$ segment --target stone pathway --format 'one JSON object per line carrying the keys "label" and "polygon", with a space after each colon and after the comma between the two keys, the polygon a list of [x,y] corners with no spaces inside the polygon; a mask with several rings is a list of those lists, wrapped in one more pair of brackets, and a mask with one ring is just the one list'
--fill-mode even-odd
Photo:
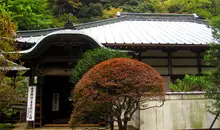
{"label": "stone pathway", "polygon": [[12,126],[16,127],[11,130],[26,130],[27,124],[28,123],[18,123]]}
{"label": "stone pathway", "polygon": [[[11,130],[72,130],[71,128],[65,127],[46,127],[31,129],[26,129],[27,127],[27,123],[18,123],[14,125],[12,125],[16,127]],[[74,130],[106,130],[104,128],[100,128],[90,127],[80,127],[76,129],[73,129]]]}

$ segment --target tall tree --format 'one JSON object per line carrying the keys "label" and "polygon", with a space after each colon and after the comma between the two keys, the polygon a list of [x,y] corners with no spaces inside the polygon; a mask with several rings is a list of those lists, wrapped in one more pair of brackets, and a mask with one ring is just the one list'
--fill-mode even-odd
{"label": "tall tree", "polygon": [[8,13],[2,10],[0,10],[0,68],[0,84],[4,78],[5,75],[8,70],[9,66],[11,65],[9,60],[14,60],[18,58],[18,56],[11,53],[6,53],[4,52],[9,52],[16,51],[17,47],[15,43],[14,45],[14,40],[16,33],[16,25],[13,23],[11,18]]}
{"label": "tall tree", "polygon": [[0,9],[3,10],[7,11],[12,17],[12,18],[17,24],[19,30],[42,29],[40,28],[49,28],[52,23],[52,16],[49,10],[48,9],[48,4],[47,0],[7,0],[5,1],[1,1],[0,4]]}
{"label": "tall tree", "polygon": [[208,72],[208,78],[213,84],[206,88],[206,97],[207,97],[214,100],[211,101],[211,105],[208,106],[210,112],[214,114],[220,114],[220,79],[220,43],[220,15],[215,15],[217,16],[212,17],[210,21],[210,24],[213,30],[213,35],[214,37],[216,42],[211,44],[210,45],[209,49],[206,51],[205,60],[208,65],[211,65],[216,66],[215,68]]}
{"label": "tall tree", "polygon": [[52,11],[54,16],[57,18],[57,17],[61,17],[62,15],[67,14],[75,15],[78,11],[82,4],[80,0],[49,0],[49,5],[51,6],[49,6]]}
{"label": "tall tree", "polygon": [[188,13],[193,14],[191,13],[196,13],[200,16],[204,18],[208,18],[212,16],[211,12],[210,11],[212,3],[212,1],[210,0],[168,0],[165,2],[165,6],[170,13]]}
{"label": "tall tree", "polygon": [[[97,116],[101,116],[106,117],[106,121],[111,120],[111,125],[115,120],[118,124],[119,130],[126,130],[128,121],[130,121],[133,115],[136,110],[141,109],[148,109],[154,107],[158,107],[164,104],[164,83],[163,79],[158,72],[151,67],[141,62],[132,59],[124,58],[115,58],[113,59],[104,61],[99,64],[95,66],[85,74],[75,87],[73,100],[74,102],[74,111],[72,115],[73,121],[77,121],[77,118],[79,115],[81,120],[84,116],[83,115],[92,112],[97,113]],[[150,100],[159,101],[159,105],[152,106],[148,104]],[[70,121],[71,124],[75,122]]]}
{"label": "tall tree", "polygon": [[[11,70],[10,69],[14,65],[12,61],[18,59],[19,55],[16,55],[16,53],[7,53],[10,52],[16,52],[17,48],[15,42],[14,44],[14,40],[16,32],[16,27],[15,23],[13,23],[11,18],[8,13],[2,10],[0,10],[0,117],[1,119],[1,115],[5,113],[9,108],[9,106],[13,103],[19,102],[18,101],[19,97],[24,96],[25,92],[26,89],[24,84],[28,82],[23,82],[23,80],[22,76],[23,72],[22,71],[17,74],[19,74],[18,76],[13,78],[7,77],[6,78],[6,73]],[[20,86],[24,87],[25,88],[20,88]]]}

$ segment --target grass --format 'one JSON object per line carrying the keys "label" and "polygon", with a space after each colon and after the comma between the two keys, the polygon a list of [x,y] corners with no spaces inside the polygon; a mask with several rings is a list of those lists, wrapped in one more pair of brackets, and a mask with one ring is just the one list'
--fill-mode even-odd
{"label": "grass", "polygon": [[8,130],[12,128],[13,128],[12,124],[10,123],[0,123],[0,130]]}

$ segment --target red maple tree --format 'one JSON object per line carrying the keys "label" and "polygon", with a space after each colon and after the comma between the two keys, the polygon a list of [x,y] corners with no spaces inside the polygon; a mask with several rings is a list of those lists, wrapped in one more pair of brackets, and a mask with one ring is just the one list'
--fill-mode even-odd
{"label": "red maple tree", "polygon": [[[110,60],[105,61],[95,66],[85,74],[82,78],[77,84],[73,92],[74,110],[71,117],[72,120],[69,122],[75,122],[77,117],[81,117],[81,121],[83,121],[83,115],[93,112],[97,114],[98,116],[105,117],[106,121],[110,121],[112,128],[115,120],[118,124],[119,130],[126,130],[128,121],[129,121],[136,110],[141,109],[147,109],[153,107],[158,107],[163,105],[164,101],[164,83],[163,79],[157,71],[148,65],[133,59],[123,58],[115,58]],[[152,106],[146,105],[146,101],[156,100],[160,102],[160,105]]]}

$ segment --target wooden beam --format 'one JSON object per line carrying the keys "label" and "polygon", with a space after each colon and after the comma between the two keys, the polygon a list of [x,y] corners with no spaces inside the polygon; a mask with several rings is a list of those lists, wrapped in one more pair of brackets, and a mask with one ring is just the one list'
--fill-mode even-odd
{"label": "wooden beam", "polygon": [[33,66],[30,70],[30,71],[29,75],[30,73],[29,81],[29,86],[33,86],[34,84],[34,80],[35,72],[35,68]]}
{"label": "wooden beam", "polygon": [[[143,56],[140,58],[149,59],[168,59],[168,56]],[[197,56],[178,56],[180,57],[176,56],[172,56],[172,59],[197,59]],[[203,58],[201,55],[200,58]]]}
{"label": "wooden beam", "polygon": [[49,62],[76,62],[78,58],[77,56],[46,56],[42,58],[40,58],[38,62],[42,63]]}
{"label": "wooden beam", "polygon": [[172,76],[172,63],[171,52],[168,52],[168,75]]}
{"label": "wooden beam", "polygon": [[[196,68],[199,66],[195,65],[172,65],[172,68],[176,67],[179,68],[185,68],[196,67]],[[153,67],[169,67],[169,65],[150,65]],[[200,65],[202,66],[200,67],[204,67],[211,68],[216,66],[214,66]]]}

